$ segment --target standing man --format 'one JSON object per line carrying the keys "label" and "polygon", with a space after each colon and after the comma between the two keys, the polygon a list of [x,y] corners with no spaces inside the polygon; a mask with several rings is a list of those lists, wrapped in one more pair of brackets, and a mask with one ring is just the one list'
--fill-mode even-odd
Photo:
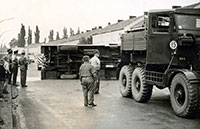
{"label": "standing man", "polygon": [[97,76],[97,80],[95,82],[95,94],[99,94],[100,84],[100,62],[99,58],[100,54],[99,50],[97,50],[94,52],[94,56],[90,59],[91,66],[92,64],[95,68]]}
{"label": "standing man", "polygon": [[18,71],[18,59],[17,58],[18,50],[15,50],[14,53],[12,60],[12,74],[13,86],[17,86],[16,83]]}
{"label": "standing man", "polygon": [[80,75],[80,79],[83,91],[84,101],[84,106],[88,107],[86,106],[93,107],[98,105],[94,104],[94,91],[95,87],[94,83],[96,79],[96,71],[94,67],[95,66],[92,66],[89,62],[89,56],[84,56],[83,59],[84,63],[80,66],[79,75]]}
{"label": "standing man", "polygon": [[4,98],[3,92],[5,80],[6,78],[6,71],[4,67],[4,62],[1,58],[0,63],[0,98]]}
{"label": "standing man", "polygon": [[13,50],[9,49],[7,51],[8,54],[3,57],[4,67],[6,70],[6,79],[4,84],[3,93],[8,94],[9,92],[7,90],[7,85],[10,84],[11,84],[11,76],[12,62],[12,51]]}
{"label": "standing man", "polygon": [[25,56],[25,51],[22,51],[22,54],[19,60],[20,69],[21,81],[21,86],[23,87],[27,87],[26,83],[27,73],[28,66],[28,62]]}

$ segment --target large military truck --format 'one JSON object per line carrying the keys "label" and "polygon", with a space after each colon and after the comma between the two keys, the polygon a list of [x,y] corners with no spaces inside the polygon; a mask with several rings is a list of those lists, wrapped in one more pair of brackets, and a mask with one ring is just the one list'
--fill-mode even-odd
{"label": "large military truck", "polygon": [[89,55],[91,58],[94,54],[95,50],[99,50],[100,51],[100,55],[101,65],[100,75],[102,79],[115,79],[118,75],[117,70],[119,62],[120,57],[119,52],[120,54],[120,47],[115,45],[108,46],[102,45],[82,44],[77,45],[63,44],[45,44],[41,46],[41,52],[45,58],[45,67],[42,69],[41,74],[42,79],[58,79],[67,78],[69,79],[74,78],[78,78],[79,70],[80,65],[83,63],[82,58],[85,55]]}
{"label": "large military truck", "polygon": [[121,95],[125,97],[131,96],[138,102],[146,103],[151,99],[153,85],[159,88],[159,89],[168,88],[170,89],[170,95],[171,105],[176,115],[183,117],[191,117],[200,111],[200,9],[175,8],[177,9],[165,10],[154,10],[150,11],[143,16],[143,20],[135,25],[132,29],[122,36],[122,51],[120,67],[121,69],[119,76],[120,90]]}

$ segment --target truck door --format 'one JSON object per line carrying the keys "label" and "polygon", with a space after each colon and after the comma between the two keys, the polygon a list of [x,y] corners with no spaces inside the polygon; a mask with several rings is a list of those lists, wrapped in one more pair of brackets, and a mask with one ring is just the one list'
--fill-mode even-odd
{"label": "truck door", "polygon": [[171,26],[170,28],[171,23],[171,19],[169,14],[167,13],[149,13],[149,21],[148,34],[147,39],[148,37],[147,46],[147,64],[168,64],[171,57],[169,45],[170,41],[170,34]]}

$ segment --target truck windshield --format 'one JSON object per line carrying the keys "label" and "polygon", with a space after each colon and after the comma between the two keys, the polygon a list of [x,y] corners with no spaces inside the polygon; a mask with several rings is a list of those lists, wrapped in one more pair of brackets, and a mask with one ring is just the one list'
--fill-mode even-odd
{"label": "truck windshield", "polygon": [[176,16],[175,14],[176,22],[177,26],[179,30],[200,30],[200,16],[194,15],[185,15],[177,14]]}

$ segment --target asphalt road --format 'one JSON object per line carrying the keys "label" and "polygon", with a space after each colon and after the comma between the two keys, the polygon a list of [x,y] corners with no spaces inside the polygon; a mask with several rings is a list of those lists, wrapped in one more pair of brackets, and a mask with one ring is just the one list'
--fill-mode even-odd
{"label": "asphalt road", "polygon": [[101,85],[100,94],[95,96],[95,102],[98,106],[93,108],[88,108],[83,106],[83,100],[82,91],[79,80],[40,80],[40,73],[36,70],[36,66],[33,64],[29,66],[28,77],[28,87],[24,89],[20,89],[19,104],[18,108],[19,116],[19,126],[23,129],[200,129],[200,118],[188,119],[181,118],[174,115],[173,111],[170,105],[169,94],[168,89],[160,90],[154,88],[152,97],[150,101],[146,104],[137,103],[133,99],[121,97],[119,92],[118,81],[114,80],[110,81],[101,80]]}

